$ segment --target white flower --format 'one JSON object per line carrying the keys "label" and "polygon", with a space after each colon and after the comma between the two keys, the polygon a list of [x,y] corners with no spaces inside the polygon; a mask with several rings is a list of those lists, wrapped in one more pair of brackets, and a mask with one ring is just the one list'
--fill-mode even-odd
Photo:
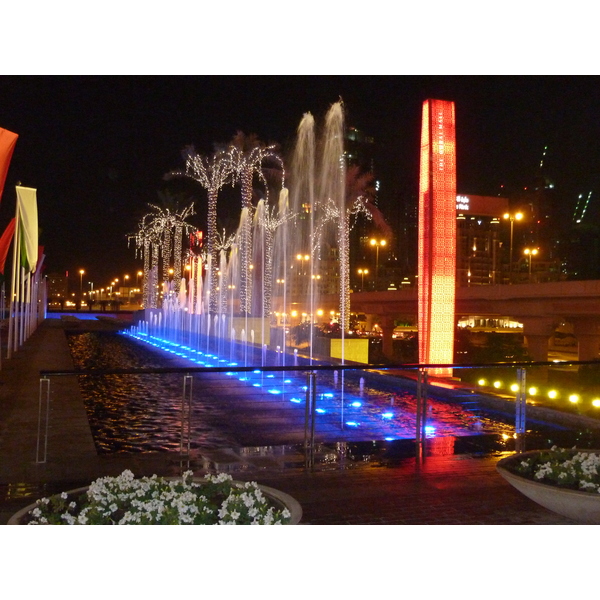
{"label": "white flower", "polygon": [[[276,511],[268,502],[255,482],[241,483],[234,482],[230,474],[221,473],[213,475],[207,474],[203,483],[193,482],[193,471],[186,471],[179,480],[166,480],[155,475],[136,479],[128,469],[117,477],[99,478],[90,484],[87,493],[82,500],[82,509],[75,501],[70,501],[68,512],[63,509],[67,494],[63,493],[50,499],[41,499],[31,514],[31,524],[48,523],[47,515],[52,515],[52,520],[68,524],[182,524],[205,523],[233,524],[251,522],[255,524],[278,524],[283,519],[289,519],[289,511]],[[224,494],[228,497],[213,509],[209,505],[209,499]],[[59,512],[53,513],[54,504],[58,499]],[[118,522],[115,515],[122,513]]]}
{"label": "white flower", "polygon": [[69,513],[67,512],[68,513],[64,513],[61,515],[61,519],[65,520],[68,524],[73,525],[75,524],[75,517]]}

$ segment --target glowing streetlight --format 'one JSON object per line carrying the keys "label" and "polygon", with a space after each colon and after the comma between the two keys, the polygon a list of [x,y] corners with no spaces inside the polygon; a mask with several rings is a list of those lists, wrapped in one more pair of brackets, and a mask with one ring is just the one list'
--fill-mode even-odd
{"label": "glowing streetlight", "polygon": [[523,218],[523,214],[520,211],[514,214],[506,213],[503,216],[504,219],[510,220],[510,238],[509,271],[509,280],[512,284],[512,277],[513,255],[513,238],[514,220],[519,221]]}
{"label": "glowing streetlight", "polygon": [[532,261],[534,256],[538,254],[538,249],[536,248],[525,248],[524,250],[524,254],[527,255],[528,259],[529,267],[529,274],[528,281],[531,282],[532,278]]}
{"label": "glowing streetlight", "polygon": [[81,302],[83,298],[82,285],[83,276],[85,273],[86,272],[82,269],[79,270],[80,278],[80,302]]}
{"label": "glowing streetlight", "polygon": [[378,283],[379,275],[379,247],[385,247],[388,242],[384,239],[378,239],[372,238],[369,242],[371,246],[376,247],[376,267],[375,276],[376,288]]}
{"label": "glowing streetlight", "polygon": [[301,274],[306,274],[305,270],[305,266],[304,263],[310,259],[310,256],[306,254],[305,255],[299,254],[295,258],[301,262]]}
{"label": "glowing streetlight", "polygon": [[364,276],[367,275],[368,275],[369,271],[370,270],[366,269],[359,268],[357,272],[358,272],[359,275],[361,275],[361,292],[364,291]]}

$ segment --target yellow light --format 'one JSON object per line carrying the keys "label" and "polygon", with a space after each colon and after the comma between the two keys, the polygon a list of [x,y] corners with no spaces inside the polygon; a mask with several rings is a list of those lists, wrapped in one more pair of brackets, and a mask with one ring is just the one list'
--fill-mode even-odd
{"label": "yellow light", "polygon": [[599,408],[600,406],[600,399],[597,398],[597,399],[592,400],[591,405],[597,408]]}
{"label": "yellow light", "polygon": [[317,311],[317,315],[319,316],[323,316],[324,312],[322,309],[318,309]]}
{"label": "yellow light", "polygon": [[297,311],[293,310],[292,312],[291,310],[291,316],[293,317],[297,317],[298,314]]}
{"label": "yellow light", "polygon": [[552,399],[553,399],[557,398],[558,394],[559,393],[555,390],[550,390],[548,393],[548,397]]}
{"label": "yellow light", "polygon": [[484,386],[486,384],[486,380],[484,379],[479,379],[477,383],[479,384],[477,385]]}
{"label": "yellow light", "polygon": [[519,390],[519,385],[515,383],[511,385],[510,388],[511,391],[516,392]]}
{"label": "yellow light", "polygon": [[493,383],[493,387],[497,389],[499,389],[501,386],[502,385],[500,381],[496,381]]}
{"label": "yellow light", "polygon": [[580,399],[579,395],[575,394],[571,394],[569,397],[569,401],[573,403],[577,403]]}
{"label": "yellow light", "polygon": [[534,396],[538,393],[538,389],[535,387],[530,387],[528,391],[529,395]]}

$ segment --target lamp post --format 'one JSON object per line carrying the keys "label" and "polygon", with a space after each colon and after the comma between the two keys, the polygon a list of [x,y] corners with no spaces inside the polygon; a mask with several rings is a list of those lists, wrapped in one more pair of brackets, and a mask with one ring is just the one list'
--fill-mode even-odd
{"label": "lamp post", "polygon": [[358,274],[361,275],[361,292],[364,291],[364,276],[368,274],[369,273],[368,269],[364,269],[360,268],[358,270]]}
{"label": "lamp post", "polygon": [[306,274],[305,270],[305,266],[304,263],[310,259],[310,255],[304,254],[306,255],[298,254],[296,258],[301,262],[301,274]]}
{"label": "lamp post", "polygon": [[532,261],[534,256],[538,254],[538,249],[536,248],[525,248],[524,250],[524,254],[528,257],[529,269],[529,275],[528,280],[531,284],[532,276]]}
{"label": "lamp post", "polygon": [[513,236],[514,222],[515,220],[519,221],[523,218],[523,214],[520,212],[514,213],[516,214],[505,213],[503,217],[505,219],[510,219],[510,239],[509,262],[509,283],[512,283],[512,277],[513,255]]}
{"label": "lamp post", "polygon": [[379,272],[379,247],[385,247],[388,242],[384,239],[378,239],[372,238],[369,242],[371,246],[376,247],[376,259],[375,282],[375,287],[378,288]]}
{"label": "lamp post", "polygon": [[80,301],[80,306],[83,302],[83,295],[82,284],[83,276],[85,273],[86,272],[82,269],[79,270],[80,278],[80,293],[79,297]]}
{"label": "lamp post", "polygon": [[[125,274],[123,278],[123,286],[124,290],[126,289],[130,290],[130,285],[129,281],[130,277],[128,274]],[[130,292],[130,291],[128,291],[128,302],[129,304]],[[124,299],[123,302],[124,304]]]}

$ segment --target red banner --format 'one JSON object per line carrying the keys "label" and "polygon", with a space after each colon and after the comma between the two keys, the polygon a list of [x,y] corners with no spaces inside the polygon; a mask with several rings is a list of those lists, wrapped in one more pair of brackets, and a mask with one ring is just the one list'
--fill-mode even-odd
{"label": "red banner", "polygon": [[2,194],[14,148],[18,137],[18,135],[2,128],[0,128],[0,201],[2,197]]}
{"label": "red banner", "polygon": [[14,233],[15,229],[15,218],[13,217],[0,239],[0,273],[4,275],[5,264]]}

